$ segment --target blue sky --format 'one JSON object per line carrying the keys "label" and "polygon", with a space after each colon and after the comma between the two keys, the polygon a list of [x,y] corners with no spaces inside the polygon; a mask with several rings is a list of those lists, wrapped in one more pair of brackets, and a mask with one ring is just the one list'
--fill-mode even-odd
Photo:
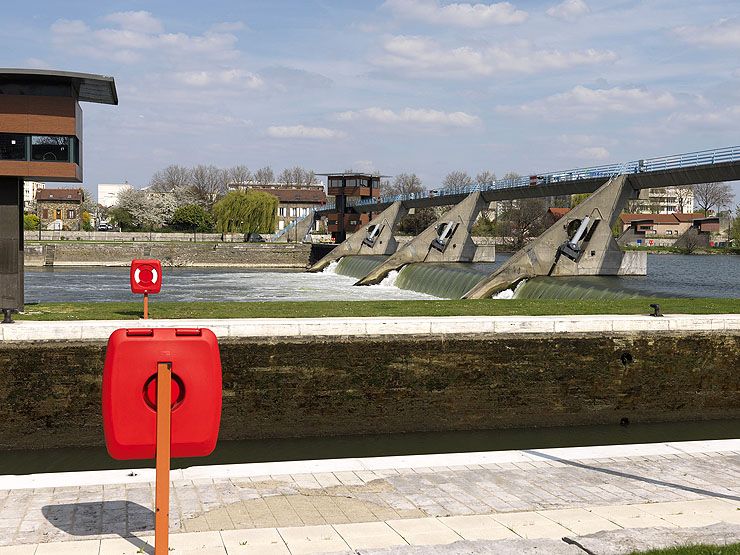
{"label": "blue sky", "polygon": [[251,170],[270,164],[276,171],[297,164],[320,172],[351,169],[417,173],[431,189],[451,170],[527,173],[614,162],[740,144],[740,4],[736,1],[623,1],[569,0],[467,3],[438,0],[336,1],[149,1],[99,2],[38,0],[29,4],[15,2],[4,5],[0,31],[5,38],[1,66],[42,67],[114,75],[121,104],[116,107],[85,104],[85,186],[127,180],[137,186],[145,186],[153,172],[169,164],[247,165]]}

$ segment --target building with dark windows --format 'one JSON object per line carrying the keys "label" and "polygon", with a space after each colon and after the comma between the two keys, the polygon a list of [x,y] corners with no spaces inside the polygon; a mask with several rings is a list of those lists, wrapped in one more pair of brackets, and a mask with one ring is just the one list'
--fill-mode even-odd
{"label": "building with dark windows", "polygon": [[41,229],[76,231],[82,230],[82,204],[84,200],[84,190],[78,189],[47,188],[38,192],[36,200],[37,204],[37,214],[40,219]]}
{"label": "building with dark windows", "polygon": [[326,215],[328,230],[337,244],[344,241],[348,233],[352,233],[369,222],[372,218],[372,213],[360,213],[351,208],[352,203],[367,199],[380,197],[380,178],[386,176],[358,173],[333,173],[329,174],[321,174],[328,176],[327,193],[330,198],[334,197],[336,211]]}
{"label": "building with dark windows", "polygon": [[48,70],[0,69],[0,308],[4,314],[4,321],[10,321],[10,313],[23,308],[23,234],[24,180],[82,183],[82,112],[79,102],[91,102],[116,105],[118,101],[114,78],[105,76]]}

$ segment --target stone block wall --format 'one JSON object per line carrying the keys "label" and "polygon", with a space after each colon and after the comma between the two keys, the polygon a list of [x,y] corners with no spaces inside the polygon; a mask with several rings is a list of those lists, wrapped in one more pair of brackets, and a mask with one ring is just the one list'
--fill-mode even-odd
{"label": "stone block wall", "polygon": [[[481,335],[441,336],[429,335],[348,337],[234,338],[221,340],[223,371],[223,406],[221,436],[223,440],[381,433],[617,423],[625,416],[633,422],[740,418],[740,332],[684,332],[576,334]],[[43,448],[102,444],[101,385],[105,345],[102,341],[0,342],[0,449]]]}

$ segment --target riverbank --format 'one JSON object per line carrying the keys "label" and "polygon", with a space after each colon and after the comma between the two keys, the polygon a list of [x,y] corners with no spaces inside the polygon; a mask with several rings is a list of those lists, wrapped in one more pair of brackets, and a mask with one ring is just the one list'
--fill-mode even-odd
{"label": "riverbank", "polygon": [[[236,554],[241,553],[362,553],[375,555],[435,553],[471,553],[626,554],[638,550],[696,543],[726,544],[737,540],[740,530],[740,440],[726,440],[516,451],[441,454],[401,457],[359,458],[195,467],[173,471],[170,516],[171,545],[174,553]],[[148,469],[0,477],[0,501],[5,518],[0,520],[0,545],[16,546],[14,553],[132,554],[152,551],[154,470]]]}
{"label": "riverbank", "polygon": [[[283,301],[255,302],[160,302],[154,297],[149,306],[151,319],[208,318],[327,318],[356,316],[375,317],[425,316],[432,317],[463,316],[524,316],[614,314],[652,314],[651,303],[659,303],[664,314],[740,314],[740,299],[704,298],[687,299],[645,298],[610,300],[530,299],[437,300],[383,301],[317,301],[305,302]],[[138,302],[123,302],[58,303],[48,302],[26,305],[25,312],[16,316],[18,320],[38,321],[63,320],[137,320],[143,316],[142,303]]]}
{"label": "riverbank", "polygon": [[145,240],[132,242],[92,242],[76,241],[26,242],[24,250],[24,263],[25,267],[106,266],[128,267],[133,259],[145,259],[152,258],[160,260],[165,267],[306,268],[312,258],[312,245],[300,243],[241,243],[219,242],[150,242]]}

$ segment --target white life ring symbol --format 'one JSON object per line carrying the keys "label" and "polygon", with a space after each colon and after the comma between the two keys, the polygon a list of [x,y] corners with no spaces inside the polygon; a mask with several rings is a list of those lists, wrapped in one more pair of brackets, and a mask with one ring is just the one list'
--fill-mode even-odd
{"label": "white life ring symbol", "polygon": [[[152,278],[151,281],[152,284],[156,284],[158,280],[158,274],[156,269],[153,268],[150,270]],[[141,283],[140,275],[141,269],[137,267],[134,273],[134,279],[137,284]]]}

